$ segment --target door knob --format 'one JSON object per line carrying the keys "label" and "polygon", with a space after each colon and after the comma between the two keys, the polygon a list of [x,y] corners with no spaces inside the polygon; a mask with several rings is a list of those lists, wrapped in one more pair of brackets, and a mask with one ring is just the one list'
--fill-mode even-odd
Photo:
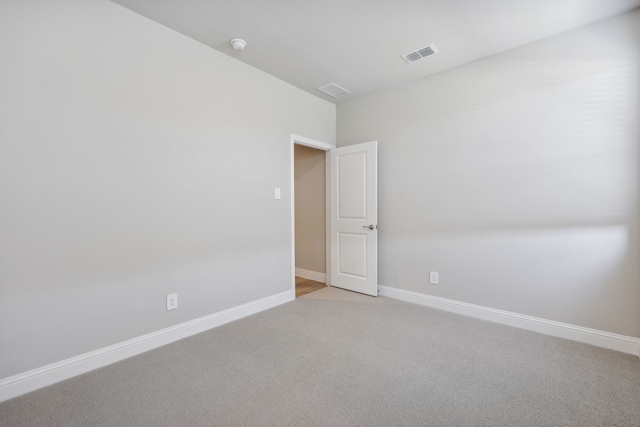
{"label": "door knob", "polygon": [[372,224],[368,226],[363,226],[363,228],[366,228],[370,230],[373,230],[377,227]]}

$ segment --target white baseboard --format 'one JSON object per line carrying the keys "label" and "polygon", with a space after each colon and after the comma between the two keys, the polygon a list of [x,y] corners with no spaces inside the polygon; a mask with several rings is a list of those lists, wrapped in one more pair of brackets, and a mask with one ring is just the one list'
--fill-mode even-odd
{"label": "white baseboard", "polygon": [[326,283],[326,274],[324,273],[308,270],[299,268],[295,268],[295,276],[323,283]]}
{"label": "white baseboard", "polygon": [[634,355],[640,356],[640,338],[630,337],[578,326],[510,312],[433,296],[380,285],[379,290],[380,295],[467,316],[542,333],[548,335],[585,343]]}
{"label": "white baseboard", "polygon": [[136,355],[227,323],[294,300],[295,296],[292,289],[284,292],[267,297],[180,324],[90,352],[0,380],[0,402],[13,398],[55,383]]}

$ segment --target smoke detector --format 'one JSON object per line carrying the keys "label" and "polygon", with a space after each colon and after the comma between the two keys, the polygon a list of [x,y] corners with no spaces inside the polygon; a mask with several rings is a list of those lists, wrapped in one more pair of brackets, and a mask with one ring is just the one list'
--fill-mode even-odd
{"label": "smoke detector", "polygon": [[239,38],[235,38],[230,41],[231,46],[236,50],[239,51],[243,51],[247,44],[245,40]]}
{"label": "smoke detector", "polygon": [[408,53],[401,56],[409,63],[411,63],[432,55],[433,55],[439,52],[432,43],[431,45],[421,48],[416,51]]}

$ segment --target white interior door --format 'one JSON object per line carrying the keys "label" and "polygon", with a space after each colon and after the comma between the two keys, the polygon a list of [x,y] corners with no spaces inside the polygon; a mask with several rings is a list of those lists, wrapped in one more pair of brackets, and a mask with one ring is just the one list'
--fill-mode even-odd
{"label": "white interior door", "polygon": [[331,170],[331,285],[337,287],[377,297],[377,141],[341,147],[331,150],[330,164]]}

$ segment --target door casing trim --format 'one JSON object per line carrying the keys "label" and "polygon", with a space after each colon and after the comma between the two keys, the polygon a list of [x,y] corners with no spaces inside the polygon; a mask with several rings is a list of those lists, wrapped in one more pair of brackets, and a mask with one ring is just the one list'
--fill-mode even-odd
{"label": "door casing trim", "polygon": [[330,150],[335,149],[337,145],[298,135],[291,134],[290,139],[291,142],[290,147],[290,203],[291,211],[290,215],[291,223],[291,262],[292,266],[291,275],[291,282],[292,290],[295,296],[295,272],[296,268],[295,259],[295,185],[294,162],[294,150],[296,144],[305,146],[325,151],[325,210],[326,232],[325,240],[326,258],[325,274],[327,287],[331,285],[330,280],[330,258],[331,254],[330,239],[330,202]]}

